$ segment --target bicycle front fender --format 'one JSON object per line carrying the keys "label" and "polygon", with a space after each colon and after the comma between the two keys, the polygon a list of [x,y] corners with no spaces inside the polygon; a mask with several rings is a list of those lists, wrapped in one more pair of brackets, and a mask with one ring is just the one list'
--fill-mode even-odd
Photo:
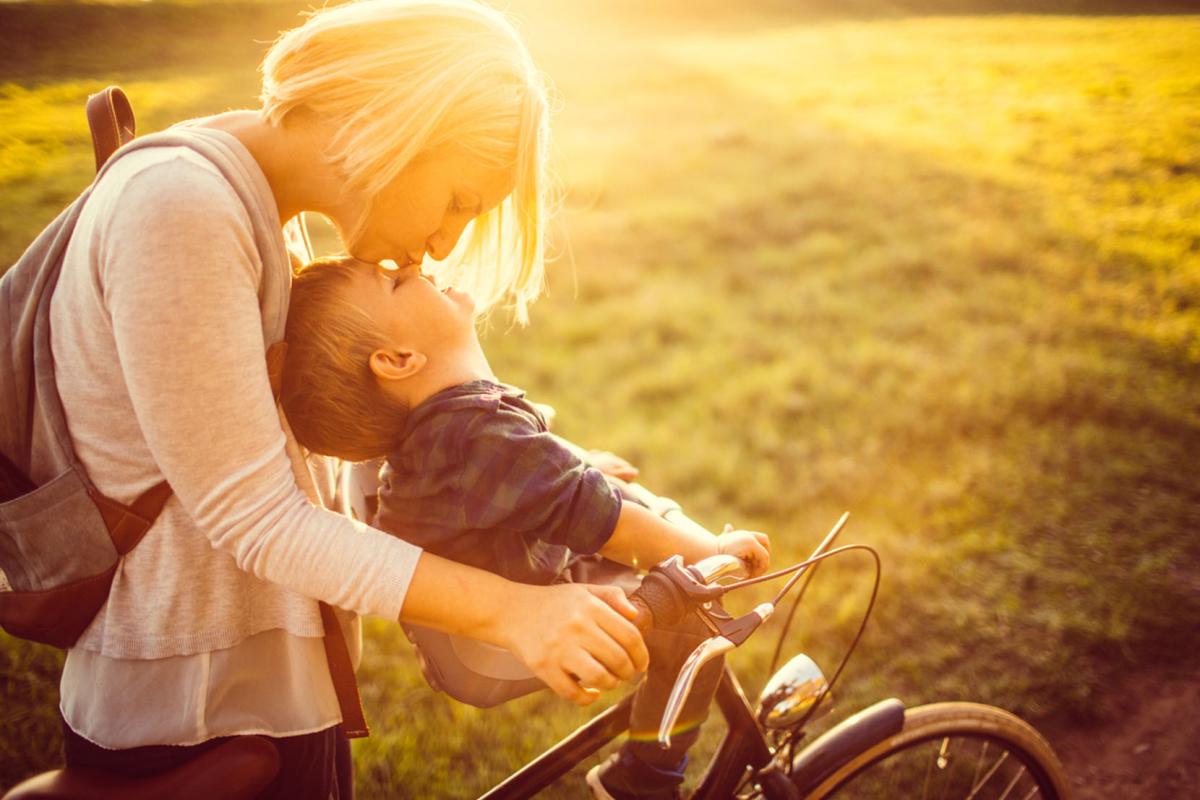
{"label": "bicycle front fender", "polygon": [[801,751],[793,760],[791,777],[794,784],[802,793],[806,793],[855,756],[887,738],[900,732],[904,725],[905,705],[894,697],[879,702],[849,717],[819,737]]}

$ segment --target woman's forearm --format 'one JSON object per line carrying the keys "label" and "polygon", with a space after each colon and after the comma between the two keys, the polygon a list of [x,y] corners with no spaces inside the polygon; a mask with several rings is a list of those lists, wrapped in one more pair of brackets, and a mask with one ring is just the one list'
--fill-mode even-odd
{"label": "woman's forearm", "polygon": [[615,530],[609,540],[599,552],[607,558],[636,567],[648,568],[674,554],[682,555],[685,562],[690,564],[717,553],[717,537],[703,531],[697,526],[675,526],[637,503],[626,502],[622,507]]}
{"label": "woman's forearm", "polygon": [[488,572],[461,564],[423,551],[411,578],[399,621],[425,626],[502,646],[500,627],[502,610],[509,607],[525,587]]}

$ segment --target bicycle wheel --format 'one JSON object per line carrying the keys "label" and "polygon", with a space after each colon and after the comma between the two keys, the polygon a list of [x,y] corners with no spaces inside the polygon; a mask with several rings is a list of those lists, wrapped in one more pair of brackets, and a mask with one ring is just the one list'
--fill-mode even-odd
{"label": "bicycle wheel", "polygon": [[1070,800],[1069,782],[1063,766],[1045,739],[1032,727],[1003,709],[974,703],[946,702],[906,709],[903,730],[852,758],[805,795],[806,800],[875,800],[915,798],[945,800]]}

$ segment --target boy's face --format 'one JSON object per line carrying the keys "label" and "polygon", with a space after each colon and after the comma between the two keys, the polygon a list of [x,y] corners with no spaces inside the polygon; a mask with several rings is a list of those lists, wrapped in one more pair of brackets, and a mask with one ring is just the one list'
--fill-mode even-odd
{"label": "boy's face", "polygon": [[356,274],[349,299],[361,308],[380,326],[380,330],[397,345],[419,351],[431,357],[448,352],[465,343],[475,341],[474,300],[469,294],[452,288],[441,289],[415,266],[394,270],[386,270],[376,265],[364,263]]}

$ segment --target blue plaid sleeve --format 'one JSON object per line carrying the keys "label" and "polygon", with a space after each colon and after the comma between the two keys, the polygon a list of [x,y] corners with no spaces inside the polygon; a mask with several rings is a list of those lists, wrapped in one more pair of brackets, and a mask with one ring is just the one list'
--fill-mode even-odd
{"label": "blue plaid sleeve", "polygon": [[450,557],[450,551],[468,529],[462,507],[460,488],[462,463],[451,442],[432,437],[427,443],[436,458],[420,460],[418,470],[412,464],[398,463],[389,458],[382,469],[378,510],[372,524],[433,552]]}
{"label": "blue plaid sleeve", "polygon": [[549,543],[563,545],[577,553],[595,553],[609,540],[615,528],[622,501],[601,473],[583,462],[523,414],[502,408],[491,414],[481,415],[472,422],[465,438],[460,507],[468,527],[476,529],[504,529]]}

